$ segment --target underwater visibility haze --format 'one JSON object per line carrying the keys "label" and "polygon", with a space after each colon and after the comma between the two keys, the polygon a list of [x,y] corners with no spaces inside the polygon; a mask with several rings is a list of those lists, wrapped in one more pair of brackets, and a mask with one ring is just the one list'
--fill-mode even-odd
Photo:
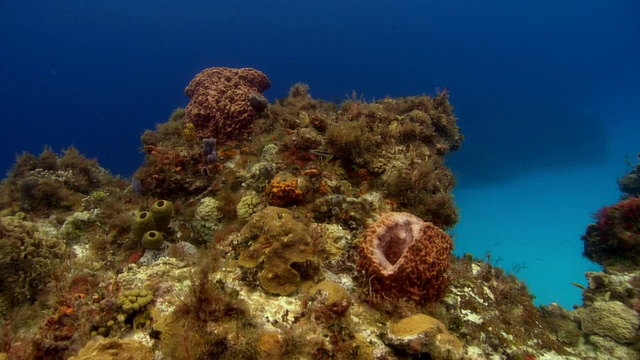
{"label": "underwater visibility haze", "polygon": [[4,109],[0,134],[0,167],[8,173],[0,186],[0,321],[0,359],[67,358],[110,346],[95,340],[117,342],[122,352],[176,359],[215,358],[408,358],[425,355],[435,359],[488,358],[497,354],[515,359],[558,358],[637,358],[640,318],[640,133],[640,4],[633,1],[435,1],[213,2],[209,1],[49,2],[27,0],[0,4],[0,104]]}

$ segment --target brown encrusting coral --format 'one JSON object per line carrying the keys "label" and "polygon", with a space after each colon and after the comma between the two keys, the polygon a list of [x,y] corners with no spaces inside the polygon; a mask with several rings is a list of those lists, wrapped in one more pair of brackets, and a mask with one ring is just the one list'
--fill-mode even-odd
{"label": "brown encrusting coral", "polygon": [[384,214],[366,230],[359,242],[359,256],[358,267],[364,271],[373,293],[379,296],[395,298],[407,298],[419,303],[428,303],[437,301],[445,294],[449,281],[446,273],[450,266],[451,251],[453,250],[453,243],[450,237],[443,231],[432,224],[424,222],[419,218],[408,213],[392,213]]}
{"label": "brown encrusting coral", "polygon": [[187,124],[193,124],[198,137],[203,138],[213,137],[220,143],[224,143],[230,140],[237,140],[250,129],[253,122],[266,107],[259,105],[267,101],[260,95],[271,86],[269,79],[260,71],[249,68],[236,69],[223,67],[204,69],[191,81],[185,90],[186,95],[191,99],[186,109]]}
{"label": "brown encrusting coral", "polygon": [[[313,262],[314,257],[310,236],[306,227],[301,223],[295,220],[291,212],[286,209],[270,206],[252,216],[249,222],[240,232],[243,243],[252,244],[241,253],[237,264],[247,268],[255,268],[260,266],[259,283],[269,293],[280,295],[289,295],[295,291],[301,279],[300,268],[313,269]],[[303,274],[307,276],[312,275],[313,271]],[[300,266],[298,270],[294,269],[296,265]]]}

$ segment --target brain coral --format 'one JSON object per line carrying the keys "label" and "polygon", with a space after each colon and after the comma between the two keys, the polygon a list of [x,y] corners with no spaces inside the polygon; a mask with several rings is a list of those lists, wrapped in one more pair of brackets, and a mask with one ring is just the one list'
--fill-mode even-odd
{"label": "brain coral", "polygon": [[249,130],[253,122],[258,117],[258,112],[265,109],[252,106],[252,99],[257,94],[263,98],[260,94],[270,87],[270,82],[266,75],[257,70],[249,68],[233,69],[234,68],[217,67],[203,70],[191,81],[185,90],[186,95],[190,97],[190,101],[185,111],[186,119],[186,124],[193,124],[197,135],[201,138],[214,137],[219,144],[236,138],[243,133]]}
{"label": "brain coral", "polygon": [[447,271],[450,266],[450,259],[453,243],[450,237],[443,231],[434,225],[408,213],[392,212],[383,215],[366,230],[359,242],[359,254],[358,267],[365,272],[373,293],[393,298],[407,298],[419,303],[435,302],[442,297],[448,285]]}

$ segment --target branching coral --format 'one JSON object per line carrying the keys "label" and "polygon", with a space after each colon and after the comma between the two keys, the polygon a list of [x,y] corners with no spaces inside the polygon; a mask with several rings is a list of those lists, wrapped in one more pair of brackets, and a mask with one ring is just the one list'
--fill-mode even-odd
{"label": "branching coral", "polygon": [[378,295],[394,298],[407,298],[419,303],[428,303],[437,301],[443,296],[448,286],[449,281],[446,273],[450,266],[450,259],[453,243],[450,237],[443,231],[432,224],[424,222],[419,218],[408,213],[397,213],[393,212],[384,214],[366,230],[359,242],[359,256],[358,267],[365,272],[372,292]]}

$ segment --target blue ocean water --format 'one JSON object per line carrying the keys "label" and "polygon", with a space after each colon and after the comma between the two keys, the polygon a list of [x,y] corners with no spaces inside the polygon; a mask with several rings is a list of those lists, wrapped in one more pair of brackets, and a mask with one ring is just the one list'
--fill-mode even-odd
{"label": "blue ocean water", "polygon": [[633,159],[640,148],[640,28],[637,24],[640,4],[634,1],[468,1],[284,1],[274,2],[150,1],[77,1],[50,2],[26,0],[0,3],[0,103],[3,109],[0,136],[0,169],[9,169],[16,155],[25,150],[38,154],[46,143],[57,151],[72,144],[113,172],[128,176],[141,164],[139,137],[144,130],[166,120],[174,108],[188,104],[183,89],[201,69],[214,66],[255,67],[268,75],[273,85],[266,94],[271,100],[285,96],[289,87],[298,81],[310,84],[312,96],[338,102],[355,92],[369,99],[434,92],[447,88],[466,139],[461,150],[448,159],[460,182],[455,192],[462,219],[456,229],[456,254],[470,252],[481,258],[490,252],[492,261],[523,278],[541,303],[558,302],[567,307],[580,302],[580,291],[569,282],[583,282],[583,272],[599,268],[582,258],[580,235],[598,207],[618,200],[615,180],[626,172],[625,155]]}

